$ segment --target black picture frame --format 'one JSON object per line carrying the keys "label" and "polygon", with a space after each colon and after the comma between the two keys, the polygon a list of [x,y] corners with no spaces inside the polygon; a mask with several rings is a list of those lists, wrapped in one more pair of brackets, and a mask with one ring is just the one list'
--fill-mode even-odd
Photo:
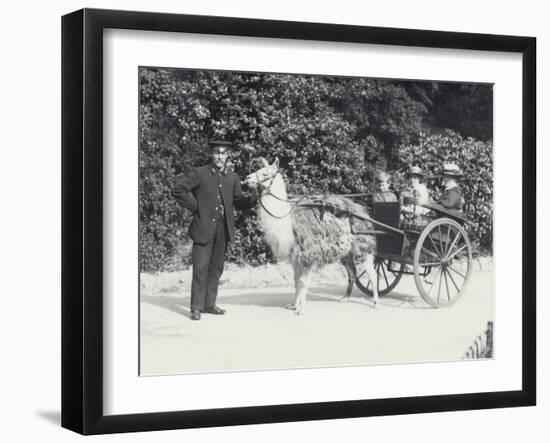
{"label": "black picture frame", "polygon": [[[83,9],[64,16],[62,20],[62,426],[83,434],[95,434],[326,419],[526,406],[536,404],[536,97],[536,39],[531,37],[492,35],[295,22],[173,14]],[[103,112],[103,31],[110,28],[122,29],[308,40],[433,48],[447,48],[518,53],[522,55],[522,124],[523,220],[522,247],[522,389],[515,391],[493,392],[297,404],[290,404],[106,416],[103,411],[103,205]]]}

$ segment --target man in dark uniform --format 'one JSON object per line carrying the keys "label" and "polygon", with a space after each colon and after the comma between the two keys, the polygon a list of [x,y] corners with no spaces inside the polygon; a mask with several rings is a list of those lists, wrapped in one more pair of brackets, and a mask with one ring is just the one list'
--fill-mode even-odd
{"label": "man in dark uniform", "polygon": [[443,169],[442,173],[444,190],[441,198],[439,204],[448,209],[462,211],[464,204],[464,202],[458,182],[459,178],[462,176],[460,168],[455,163],[448,163],[443,165]]}
{"label": "man in dark uniform", "polygon": [[185,208],[193,212],[193,218],[189,230],[189,235],[193,242],[192,256],[193,272],[191,295],[191,320],[197,320],[201,319],[201,312],[217,315],[223,315],[226,311],[216,306],[219,281],[224,269],[225,254],[228,243],[234,241],[234,215],[233,208],[234,202],[242,198],[240,179],[236,173],[226,167],[232,143],[215,140],[209,143],[212,159],[210,164],[195,169],[187,175],[179,176],[172,192],[175,199]]}

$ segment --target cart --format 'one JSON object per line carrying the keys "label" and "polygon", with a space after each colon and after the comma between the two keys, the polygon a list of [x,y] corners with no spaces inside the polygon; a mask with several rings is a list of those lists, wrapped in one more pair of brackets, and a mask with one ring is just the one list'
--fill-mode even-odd
{"label": "cart", "polygon": [[[372,296],[372,285],[377,284],[379,296],[387,295],[396,288],[403,275],[413,275],[418,292],[425,302],[431,306],[439,308],[452,306],[464,293],[472,272],[472,245],[464,228],[468,221],[463,213],[447,209],[435,203],[419,204],[413,199],[408,199],[403,206],[401,201],[393,202],[375,202],[371,204],[372,218],[366,218],[352,213],[352,219],[360,218],[371,223],[375,228],[367,231],[354,231],[355,234],[375,234],[377,241],[377,254],[375,258],[376,281],[371,283],[360,263],[352,263],[356,286],[365,294]],[[430,212],[422,215],[417,214],[416,207],[421,207]]]}

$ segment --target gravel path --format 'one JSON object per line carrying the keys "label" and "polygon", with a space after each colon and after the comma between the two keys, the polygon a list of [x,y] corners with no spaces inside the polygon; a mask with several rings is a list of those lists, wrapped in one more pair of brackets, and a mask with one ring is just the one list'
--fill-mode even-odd
{"label": "gravel path", "polygon": [[394,292],[380,299],[379,306],[375,309],[356,287],[349,302],[340,303],[336,300],[345,292],[344,280],[339,279],[337,284],[320,280],[313,283],[308,296],[305,315],[298,316],[284,307],[293,300],[293,289],[290,285],[260,288],[221,288],[217,304],[228,310],[225,316],[203,315],[201,321],[191,321],[189,317],[189,290],[187,284],[162,286],[141,290],[141,375],[290,368],[459,360],[476,336],[484,331],[488,321],[493,320],[493,273],[489,270],[478,270],[473,273],[467,292],[453,307],[445,309],[432,309],[418,296],[412,276],[404,276]]}

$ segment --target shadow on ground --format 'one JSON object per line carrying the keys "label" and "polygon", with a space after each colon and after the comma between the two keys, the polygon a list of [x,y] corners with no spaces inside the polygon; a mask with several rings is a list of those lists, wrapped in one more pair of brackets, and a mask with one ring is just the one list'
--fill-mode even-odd
{"label": "shadow on ground", "polygon": [[[294,302],[294,296],[290,291],[262,293],[262,289],[258,289],[258,293],[249,292],[233,295],[225,295],[218,300],[220,306],[253,306],[267,308],[286,309],[286,306]],[[164,295],[154,296],[142,295],[141,301],[172,311],[177,314],[190,318],[190,296],[172,296]],[[379,298],[379,305],[390,308],[413,309],[432,309],[417,295],[411,295],[395,291]],[[345,292],[345,286],[332,284],[323,284],[311,287],[307,296],[307,303],[325,302],[330,301],[339,302]],[[354,303],[362,305],[372,305],[372,298],[362,293],[356,287],[350,297],[344,301],[348,303]]]}
{"label": "shadow on ground", "polygon": [[[413,295],[395,290],[385,296],[379,296],[379,305],[391,308],[420,309],[433,309],[425,303],[420,296],[416,294]],[[345,293],[345,288],[343,285],[331,284],[324,284],[311,287],[308,296],[308,301],[313,300],[315,295],[318,299],[339,301]],[[354,287],[352,294],[347,301],[344,299],[347,303],[368,304],[372,304],[372,297],[365,294],[356,287]]]}
{"label": "shadow on ground", "polygon": [[153,296],[141,295],[141,301],[166,309],[179,315],[182,315],[190,319],[190,311],[189,307],[190,303],[189,297],[163,296]]}
{"label": "shadow on ground", "polygon": [[37,416],[54,425],[59,426],[61,425],[61,415],[60,411],[37,411],[36,414]]}

